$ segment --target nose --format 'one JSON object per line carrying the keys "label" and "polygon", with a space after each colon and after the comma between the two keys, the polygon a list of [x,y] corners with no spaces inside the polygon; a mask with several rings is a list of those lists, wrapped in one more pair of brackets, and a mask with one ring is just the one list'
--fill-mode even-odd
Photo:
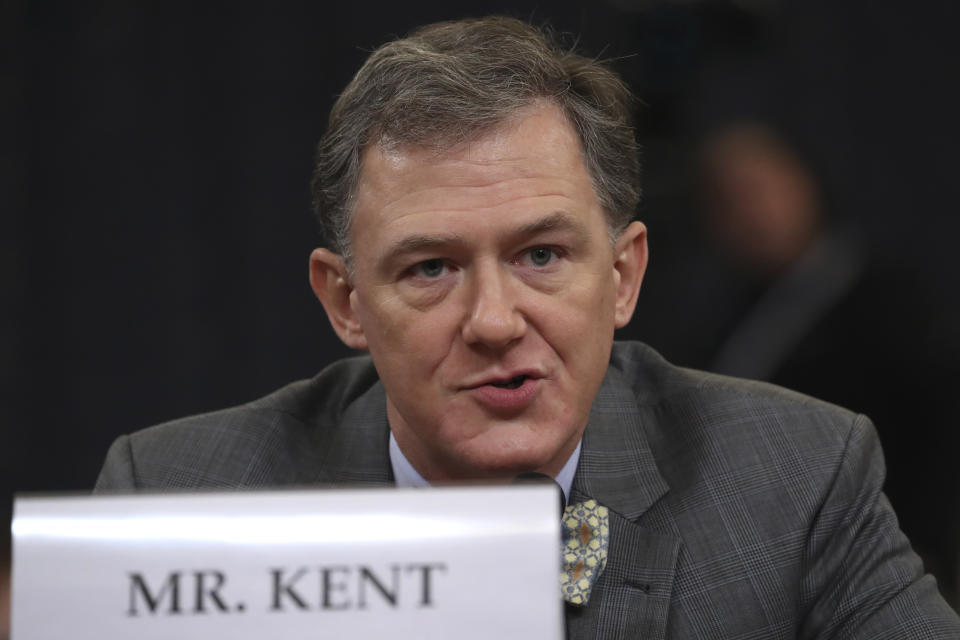
{"label": "nose", "polygon": [[526,320],[517,307],[517,298],[516,285],[499,265],[481,265],[476,269],[470,293],[471,298],[462,331],[463,340],[468,344],[487,346],[493,348],[503,348],[524,335],[526,328]]}

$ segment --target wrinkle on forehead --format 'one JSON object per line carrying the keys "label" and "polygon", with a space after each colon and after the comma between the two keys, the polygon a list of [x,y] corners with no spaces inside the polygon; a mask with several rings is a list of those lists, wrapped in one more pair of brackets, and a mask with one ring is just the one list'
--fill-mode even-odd
{"label": "wrinkle on forehead", "polygon": [[521,149],[516,156],[508,152],[515,144],[515,132],[532,117],[548,123],[539,142],[546,144],[574,145],[579,151],[579,160],[584,161],[581,141],[565,113],[553,102],[543,99],[518,110],[495,125],[481,129],[453,144],[446,145],[442,142],[431,144],[396,143],[386,140],[370,145],[364,150],[362,159],[363,169],[374,168],[367,163],[375,158],[381,167],[400,170],[412,163],[424,163],[437,164],[446,163],[482,166],[519,163],[528,158]]}
{"label": "wrinkle on forehead", "polygon": [[[442,152],[422,147],[386,149],[371,147],[366,150],[363,158],[364,166],[358,187],[356,209],[377,201],[380,206],[389,201],[395,202],[422,192],[432,192],[443,197],[445,189],[472,188],[490,188],[492,192],[516,188],[518,183],[526,179],[544,179],[559,182],[577,182],[593,186],[588,170],[578,152],[570,153],[570,149],[580,149],[579,140],[565,119],[558,118],[559,110],[536,112],[519,121],[503,124],[479,139],[462,144]],[[528,134],[519,139],[516,133],[520,125],[533,120],[537,122],[535,135]],[[566,188],[558,184],[547,191],[562,191]]]}

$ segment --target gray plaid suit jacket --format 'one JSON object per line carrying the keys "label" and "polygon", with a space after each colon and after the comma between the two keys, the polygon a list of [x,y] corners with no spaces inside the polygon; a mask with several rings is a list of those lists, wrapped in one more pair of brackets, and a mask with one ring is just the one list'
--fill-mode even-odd
{"label": "gray plaid suit jacket", "polygon": [[[593,497],[611,509],[609,561],[587,607],[567,610],[568,633],[571,639],[664,638],[960,638],[960,620],[943,600],[901,531],[881,488],[885,469],[874,429],[865,417],[783,389],[674,367],[642,343],[617,343],[602,387],[593,405],[572,490],[573,501]],[[337,362],[311,380],[297,382],[247,405],[172,422],[119,438],[110,450],[96,486],[98,492],[139,489],[268,487],[286,485],[392,484],[384,390],[368,357]]]}

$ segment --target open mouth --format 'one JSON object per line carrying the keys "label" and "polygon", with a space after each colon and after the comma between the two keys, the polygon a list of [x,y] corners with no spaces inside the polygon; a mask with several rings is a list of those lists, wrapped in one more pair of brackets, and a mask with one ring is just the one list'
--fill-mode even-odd
{"label": "open mouth", "polygon": [[523,375],[519,375],[509,380],[501,382],[490,382],[491,385],[499,388],[516,389],[520,387],[529,376]]}

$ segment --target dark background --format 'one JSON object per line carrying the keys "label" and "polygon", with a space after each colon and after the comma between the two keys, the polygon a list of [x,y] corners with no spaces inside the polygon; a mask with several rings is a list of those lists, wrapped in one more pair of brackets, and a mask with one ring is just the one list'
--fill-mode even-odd
{"label": "dark background", "polygon": [[[644,101],[638,113],[646,176],[641,215],[650,228],[651,263],[636,319],[624,336],[643,338],[681,364],[695,364],[696,327],[711,323],[697,306],[706,285],[691,277],[706,254],[693,195],[690,150],[712,124],[737,116],[763,117],[788,130],[832,187],[834,209],[860,225],[873,252],[915,275],[944,311],[960,309],[960,270],[956,269],[958,103],[950,98],[958,78],[957,12],[949,0],[867,3],[806,0],[671,3],[654,1],[401,3],[90,1],[7,2],[0,4],[3,73],[0,98],[0,291],[0,355],[2,492],[88,490],[113,437],[163,420],[250,400],[345,355],[307,284],[307,256],[317,242],[307,191],[313,149],[335,96],[373,47],[420,24],[439,19],[504,12],[578,34],[582,50],[611,60]],[[880,314],[875,319],[894,342],[911,341]]]}

